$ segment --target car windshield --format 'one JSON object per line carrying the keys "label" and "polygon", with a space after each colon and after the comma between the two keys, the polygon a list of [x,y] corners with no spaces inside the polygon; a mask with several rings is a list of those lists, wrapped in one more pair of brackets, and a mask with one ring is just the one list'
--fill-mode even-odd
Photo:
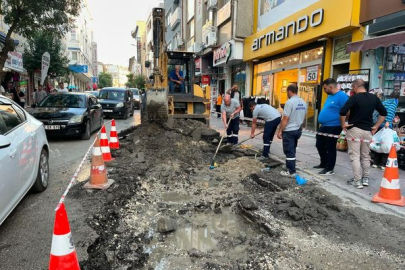
{"label": "car windshield", "polygon": [[56,94],[54,95],[50,95],[45,98],[39,105],[39,107],[53,107],[72,108],[85,108],[85,96],[83,95],[66,95]]}
{"label": "car windshield", "polygon": [[124,100],[125,92],[123,91],[105,90],[104,91],[100,91],[99,96],[100,99],[104,99],[119,100]]}
{"label": "car windshield", "polygon": [[133,96],[134,95],[139,95],[139,93],[138,89],[132,89]]}
{"label": "car windshield", "polygon": [[98,98],[99,96],[99,92],[97,91],[90,91],[92,92],[88,92]]}

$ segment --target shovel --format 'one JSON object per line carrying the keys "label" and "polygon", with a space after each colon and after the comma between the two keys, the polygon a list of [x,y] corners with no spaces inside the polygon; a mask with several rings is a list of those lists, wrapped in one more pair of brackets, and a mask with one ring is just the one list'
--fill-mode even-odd
{"label": "shovel", "polygon": [[[210,169],[213,169],[215,164],[215,162],[214,161],[219,149],[226,134],[226,132],[221,138],[216,150],[216,151],[211,161],[210,165]],[[230,118],[227,124],[228,127],[230,123],[230,121],[233,119],[231,118]]]}
{"label": "shovel", "polygon": [[264,130],[254,135],[254,137],[252,138],[250,137],[247,139],[243,140],[237,144],[235,145],[225,145],[221,147],[221,151],[228,152],[230,151],[235,147],[242,144],[243,143],[261,134],[265,131]]}

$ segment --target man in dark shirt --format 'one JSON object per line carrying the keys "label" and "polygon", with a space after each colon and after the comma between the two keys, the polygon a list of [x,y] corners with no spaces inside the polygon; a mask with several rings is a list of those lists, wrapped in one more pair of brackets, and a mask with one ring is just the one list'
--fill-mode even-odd
{"label": "man in dark shirt", "polygon": [[180,70],[180,66],[178,65],[176,65],[174,70],[169,74],[169,91],[173,93],[174,92],[176,92],[176,90],[174,89],[178,88],[179,89],[181,93],[185,93],[184,80],[184,78],[183,71]]}
{"label": "man in dark shirt", "polygon": [[[364,81],[359,78],[352,83],[352,90],[356,94],[348,99],[348,100],[340,111],[340,120],[343,130],[347,130],[346,134],[349,154],[352,164],[354,177],[347,183],[360,189],[369,184],[370,156],[370,152],[369,143],[363,142],[358,140],[371,140],[373,135],[384,120],[387,114],[387,112],[380,99],[374,95],[367,92]],[[377,122],[373,125],[373,113],[375,109],[380,115]],[[348,123],[345,122],[348,115]],[[354,141],[349,139],[357,139]]]}

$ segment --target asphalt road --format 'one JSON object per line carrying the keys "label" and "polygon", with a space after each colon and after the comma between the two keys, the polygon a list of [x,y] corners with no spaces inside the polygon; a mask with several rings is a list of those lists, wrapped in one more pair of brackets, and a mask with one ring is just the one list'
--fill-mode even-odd
{"label": "asphalt road", "polygon": [[[48,269],[48,265],[52,239],[53,231],[55,208],[61,196],[65,190],[72,176],[94,139],[95,133],[93,133],[91,140],[69,139],[50,139],[50,184],[48,188],[45,192],[37,194],[29,193],[25,197],[6,220],[0,227],[0,269],[9,270]],[[75,227],[75,225],[85,226],[84,217],[81,210],[81,206],[76,203],[66,204],[71,228]],[[81,228],[79,234],[73,234],[77,252],[80,259],[86,256],[86,247],[88,243],[81,240],[87,232],[91,234],[92,230],[85,228]],[[119,131],[140,123],[139,111],[135,111],[134,117],[131,117],[126,120],[116,119],[117,130]],[[85,166],[79,176],[79,180],[84,180],[89,176],[88,166]],[[108,135],[110,126],[109,119],[105,119],[106,126]],[[69,193],[66,201],[69,202]]]}

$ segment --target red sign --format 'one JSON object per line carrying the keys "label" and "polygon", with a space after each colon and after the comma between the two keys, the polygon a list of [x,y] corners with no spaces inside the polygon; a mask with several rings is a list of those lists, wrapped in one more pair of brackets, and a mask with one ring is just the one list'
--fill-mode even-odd
{"label": "red sign", "polygon": [[203,75],[202,78],[202,84],[206,84],[209,85],[210,83],[210,76],[206,75]]}
{"label": "red sign", "polygon": [[200,73],[201,71],[201,58],[196,58],[195,61],[195,71],[196,73]]}

